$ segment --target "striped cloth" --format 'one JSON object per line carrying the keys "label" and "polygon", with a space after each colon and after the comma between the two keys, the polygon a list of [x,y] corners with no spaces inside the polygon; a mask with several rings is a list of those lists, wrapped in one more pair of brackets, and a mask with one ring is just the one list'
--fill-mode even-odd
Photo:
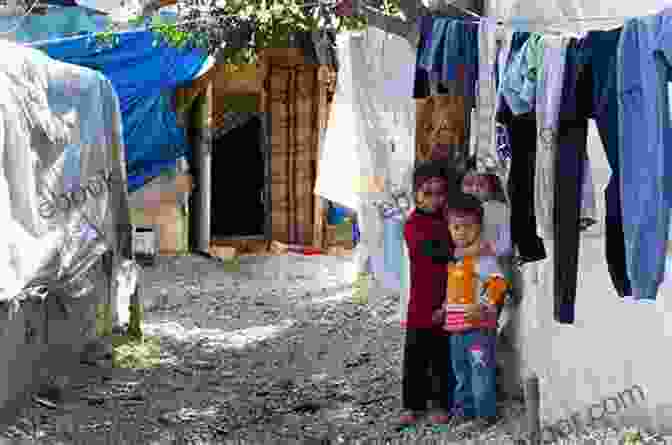
{"label": "striped cloth", "polygon": [[442,329],[448,332],[458,333],[473,329],[497,329],[497,309],[494,305],[484,304],[481,319],[476,323],[469,323],[465,321],[465,312],[463,307],[458,307],[446,306],[446,311],[445,320]]}

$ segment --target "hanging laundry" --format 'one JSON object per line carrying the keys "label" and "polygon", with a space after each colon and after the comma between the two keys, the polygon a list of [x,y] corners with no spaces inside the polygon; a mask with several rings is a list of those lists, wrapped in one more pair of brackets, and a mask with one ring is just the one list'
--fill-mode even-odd
{"label": "hanging laundry", "polygon": [[[517,248],[520,259],[523,263],[539,261],[546,258],[546,252],[543,242],[537,233],[537,227],[534,210],[534,190],[536,155],[536,141],[537,137],[536,122],[536,117],[533,112],[514,114],[503,94],[498,103],[497,121],[507,128],[513,153],[508,181],[508,193],[510,202],[511,220],[511,238],[513,246]],[[511,37],[511,47],[507,62],[509,67],[504,74],[506,78],[511,67],[510,61],[518,58],[530,34],[517,32]]]}
{"label": "hanging laundry", "polygon": [[[113,266],[130,257],[130,224],[128,217],[126,174],[119,101],[109,81],[99,73],[88,69],[55,61],[39,51],[3,42],[0,49],[6,57],[0,60],[1,108],[4,138],[0,140],[4,154],[3,169],[9,190],[11,217],[13,264],[22,287],[35,279],[50,280],[75,277],[53,285],[66,286],[68,295],[87,293],[94,289],[84,273],[108,250],[113,252]],[[8,292],[4,298],[15,296]]]}
{"label": "hanging laundry", "polygon": [[493,20],[482,20],[478,29],[479,69],[476,111],[476,118],[473,127],[473,137],[475,141],[475,152],[478,170],[494,169],[499,176],[506,177],[507,165],[500,161],[501,157],[497,153],[497,137],[495,119],[497,92],[495,82],[495,64],[498,47],[495,39],[496,35],[497,23]]}
{"label": "hanging laundry", "polygon": [[[428,94],[413,95],[417,98],[425,97],[431,94],[458,96],[463,96],[469,100],[475,98],[475,88],[478,77],[478,24],[447,17],[430,17],[423,17],[422,31],[426,33],[421,38],[417,61],[418,67],[427,73],[428,88],[419,88]],[[418,86],[416,81],[416,91]]]}
{"label": "hanging laundry", "polygon": [[445,90],[436,88],[437,93],[452,96],[464,96],[469,110],[473,107],[476,93],[476,84],[478,80],[479,55],[478,24],[455,19],[446,26],[444,39],[445,43],[443,54],[443,69],[439,79],[440,83]]}
{"label": "hanging laundry", "polygon": [[426,41],[428,44],[419,58],[419,66],[423,68],[427,73],[430,86],[430,92],[432,89],[432,85],[436,86],[441,78],[442,74],[444,58],[443,59],[444,48],[446,44],[446,28],[454,19],[446,17],[437,17],[433,19],[431,29]]}
{"label": "hanging laundry", "polygon": [[[557,146],[558,116],[563,85],[567,38],[551,36],[543,36],[536,45],[528,45],[528,59],[532,61],[529,66],[528,77],[536,82],[535,106],[537,117],[538,135],[535,184],[535,214],[541,236],[546,239],[553,239],[553,188],[555,180],[553,165]],[[583,231],[596,223],[596,208],[595,191],[590,163],[586,156],[583,169],[583,180],[581,186],[581,217],[578,223]]]}
{"label": "hanging laundry", "polygon": [[513,31],[506,31],[498,30],[497,51],[494,68],[496,81],[495,116],[495,126],[497,153],[499,161],[503,167],[504,173],[501,177],[508,182],[512,152],[508,128],[504,125],[497,121],[497,114],[504,99],[501,90],[501,86],[506,66],[506,61],[510,53],[513,35]]}
{"label": "hanging laundry", "polygon": [[611,176],[605,191],[606,213],[605,220],[606,234],[605,241],[607,263],[611,279],[616,290],[621,297],[632,295],[631,285],[626,269],[624,231],[623,233],[623,216],[621,210],[620,160],[619,148],[620,140],[618,132],[619,120],[619,104],[616,81],[618,43],[623,29],[618,28],[610,31],[591,31],[584,37],[586,54],[582,58],[584,70],[589,70],[592,83],[592,117],[595,121],[611,172]]}
{"label": "hanging laundry", "polygon": [[429,97],[431,94],[429,86],[429,74],[424,64],[424,57],[431,45],[431,42],[434,19],[430,14],[419,18],[419,28],[420,38],[416,54],[415,73],[413,92],[413,99],[423,99]]}
{"label": "hanging laundry", "polygon": [[[320,168],[314,193],[356,210],[360,235],[355,252],[357,274],[372,272],[378,282],[386,288],[400,291],[404,310],[410,286],[407,278],[408,261],[401,238],[404,216],[399,204],[400,197],[410,196],[411,171],[415,156],[415,138],[416,122],[415,104],[411,96],[414,79],[414,51],[405,39],[369,27],[364,33],[343,35],[339,39],[339,59],[341,63],[338,78],[334,109],[331,115],[320,157],[322,165],[337,163],[336,168]],[[377,204],[393,210],[393,216],[381,211]],[[364,182],[363,186],[348,187],[343,185]],[[343,165],[351,166],[355,162],[356,168],[342,169]],[[350,142],[344,145],[345,134]]]}
{"label": "hanging laundry", "polygon": [[548,36],[544,40],[545,49],[542,63],[538,72],[538,83],[536,98],[536,106],[538,133],[535,182],[535,214],[540,233],[543,238],[553,239],[553,217],[554,176],[554,157],[557,150],[557,137],[560,102],[562,95],[566,52],[566,48],[569,42],[569,38]]}
{"label": "hanging laundry", "polygon": [[617,89],[620,120],[619,124],[620,152],[620,185],[622,193],[622,208],[627,270],[635,299],[656,299],[658,288],[664,277],[665,258],[672,191],[672,158],[665,155],[666,148],[672,147],[672,135],[668,95],[672,57],[672,11],[667,9],[656,15],[628,20],[624,27],[618,49],[617,78]]}
{"label": "hanging laundry", "polygon": [[558,131],[558,148],[554,154],[555,177],[554,194],[554,217],[553,222],[555,246],[554,259],[554,319],[561,323],[574,323],[574,305],[578,274],[580,199],[580,179],[583,175],[588,129],[587,115],[589,114],[591,94],[587,73],[580,65],[581,52],[585,43],[573,37],[567,46],[567,50]]}
{"label": "hanging laundry", "polygon": [[519,52],[513,57],[509,66],[504,75],[502,85],[502,93],[509,106],[514,114],[518,115],[529,112],[533,108],[535,96],[536,84],[536,77],[529,75],[536,72],[539,68],[531,63],[538,62],[538,59],[531,58],[530,54],[540,51],[536,48],[543,45],[543,36],[534,32],[526,41]]}
{"label": "hanging laundry", "polygon": [[421,40],[418,48],[413,98],[424,99],[433,96],[427,102],[418,100],[418,110],[427,110],[427,118],[430,122],[420,119],[420,127],[425,131],[418,138],[418,160],[446,160],[446,164],[461,165],[465,168],[469,158],[470,115],[475,103],[476,85],[478,78],[478,26],[476,22],[467,22],[453,18],[426,16],[420,20]]}

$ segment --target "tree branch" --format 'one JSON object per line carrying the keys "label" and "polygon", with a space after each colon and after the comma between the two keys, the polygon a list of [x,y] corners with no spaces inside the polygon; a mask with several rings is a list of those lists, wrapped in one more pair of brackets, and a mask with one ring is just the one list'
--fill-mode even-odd
{"label": "tree branch", "polygon": [[418,18],[429,13],[429,11],[420,0],[399,0],[399,7],[403,13],[405,17],[408,22],[416,23]]}
{"label": "tree branch", "polygon": [[409,41],[412,46],[416,46],[419,35],[417,28],[415,19],[404,19],[394,16],[388,15],[374,8],[372,8],[366,5],[362,5],[361,9],[367,20],[369,25],[401,37]]}
{"label": "tree branch", "polygon": [[177,4],[177,0],[150,0],[143,5],[142,13],[141,14],[144,18],[152,15],[156,12],[163,7],[170,6]]}

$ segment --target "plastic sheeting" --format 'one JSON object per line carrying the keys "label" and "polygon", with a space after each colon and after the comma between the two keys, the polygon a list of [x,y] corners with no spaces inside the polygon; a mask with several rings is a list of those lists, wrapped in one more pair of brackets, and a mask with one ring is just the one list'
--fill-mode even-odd
{"label": "plastic sheeting", "polygon": [[0,32],[6,33],[2,36],[18,43],[29,43],[37,41],[62,38],[73,34],[91,32],[101,32],[105,30],[107,24],[104,16],[98,15],[88,9],[80,7],[67,7],[52,10],[46,15],[29,15],[25,17],[12,16],[6,17],[0,17]]}
{"label": "plastic sheeting", "polygon": [[[171,196],[176,193],[176,181],[177,175],[188,174],[188,167],[185,160],[182,158],[177,161],[164,166],[164,170],[141,188],[129,194],[129,207],[133,209],[143,209],[156,205],[161,201],[165,201],[163,194]],[[186,207],[188,200],[188,193],[184,192],[177,192],[177,200],[181,206]]]}
{"label": "plastic sheeting", "polygon": [[[133,31],[119,34],[119,44],[113,47],[98,44],[94,36],[86,36],[36,43],[35,47],[43,50],[54,59],[98,70],[111,81],[119,97],[123,123],[128,175],[132,176],[151,177],[157,164],[173,161],[187,153],[189,149],[184,129],[179,127],[172,101],[174,89],[193,79],[200,71],[208,55],[201,49],[177,49],[163,42],[155,46],[156,34],[150,31]],[[137,188],[137,182],[129,188],[131,192]]]}
{"label": "plastic sheeting", "polygon": [[95,285],[87,275],[104,253],[111,252],[112,267],[120,263],[122,255],[130,255],[129,228],[125,162],[119,101],[109,80],[96,71],[52,60],[42,52],[5,42],[0,44],[0,123],[0,148],[3,154],[0,173],[0,200],[5,211],[1,212],[3,236],[0,240],[0,270],[3,274],[0,300],[18,297],[55,295],[61,298],[79,298],[90,295]]}

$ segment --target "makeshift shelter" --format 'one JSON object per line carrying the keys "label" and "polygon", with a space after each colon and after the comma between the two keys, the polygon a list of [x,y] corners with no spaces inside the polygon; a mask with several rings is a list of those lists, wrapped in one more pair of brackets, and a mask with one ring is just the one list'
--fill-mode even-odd
{"label": "makeshift shelter", "polygon": [[[118,42],[112,45],[97,41],[94,34],[77,37],[33,43],[33,46],[41,49],[54,58],[98,70],[109,77],[120,98],[123,119],[127,161],[129,191],[135,195],[146,184],[156,180],[158,176],[175,175],[177,158],[190,156],[191,146],[188,140],[188,115],[193,109],[190,104],[176,103],[174,95],[175,87],[191,80],[201,74],[208,57],[202,50],[190,48],[178,49],[158,39],[157,35],[150,30],[120,32]],[[187,229],[187,214],[184,202],[180,206],[174,191],[165,190],[166,177],[159,180],[164,183],[164,191],[154,190],[161,197],[157,200],[148,194],[147,198],[135,197],[134,203],[145,201],[145,205],[136,205],[132,215],[134,224],[154,227],[158,240],[158,250],[172,254],[189,249],[183,239]],[[161,205],[155,205],[153,201],[158,201]]]}
{"label": "makeshift shelter", "polygon": [[94,35],[34,43],[33,46],[42,50],[55,59],[98,70],[110,78],[120,98],[122,114],[124,118],[124,138],[127,148],[128,175],[150,178],[153,169],[158,163],[172,162],[189,152],[184,129],[179,126],[173,103],[172,89],[193,79],[198,75],[207,59],[205,52],[199,49],[178,49],[165,42],[157,41],[157,35],[151,31],[131,31],[118,34],[118,43],[111,45],[97,42]]}
{"label": "makeshift shelter", "polygon": [[207,117],[213,150],[202,163],[194,181],[202,187],[196,189],[195,200],[202,200],[193,208],[199,215],[202,236],[201,245],[209,249],[210,244],[229,245],[244,250],[246,244],[265,245],[272,240],[296,244],[322,244],[324,228],[321,201],[314,198],[311,192],[315,182],[320,134],[326,126],[330,91],[334,86],[333,67],[313,63],[300,48],[267,50],[263,52],[257,65],[233,67],[225,65],[216,66],[190,86],[178,92],[178,102],[209,94],[211,98],[211,110]]}

